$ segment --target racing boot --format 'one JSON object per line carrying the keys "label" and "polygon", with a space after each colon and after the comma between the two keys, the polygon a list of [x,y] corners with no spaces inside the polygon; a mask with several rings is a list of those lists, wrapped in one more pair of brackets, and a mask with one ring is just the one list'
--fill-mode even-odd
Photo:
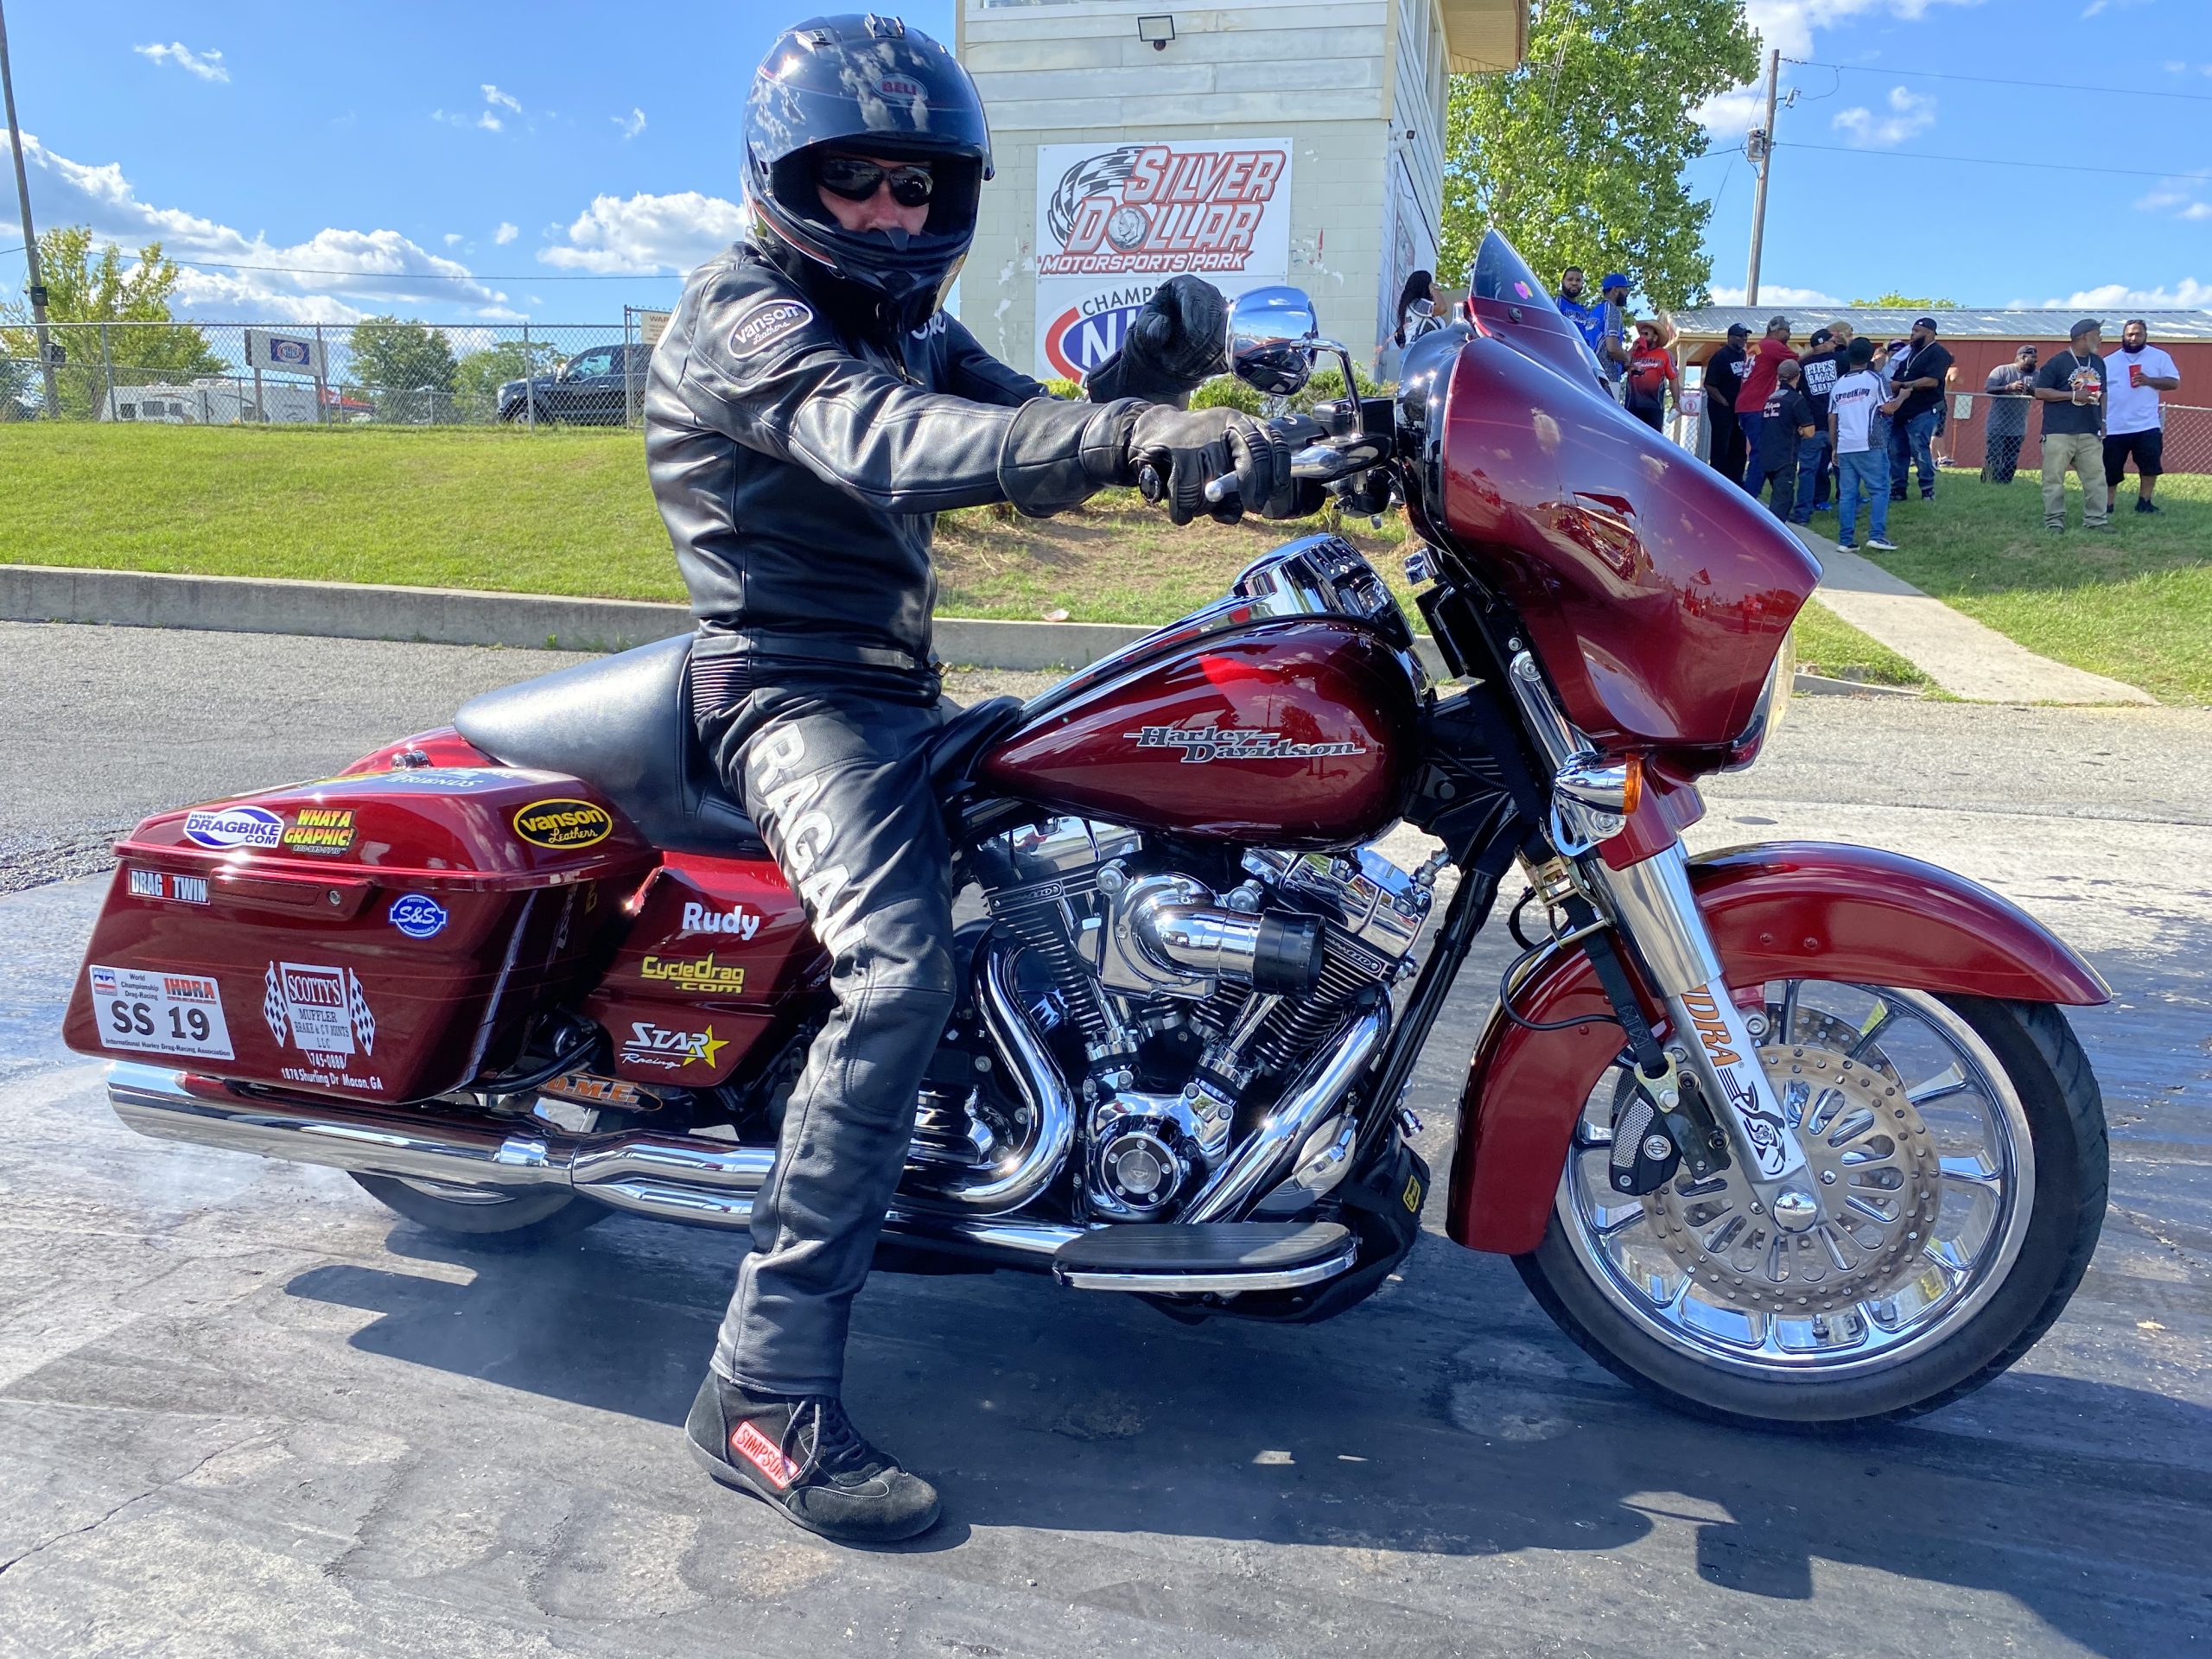
{"label": "racing boot", "polygon": [[751,1393],[709,1371],[693,1402],[685,1427],[694,1452],[716,1482],[762,1499],[803,1528],[836,1541],[856,1544],[887,1543],[913,1537],[934,1526],[941,1510],[935,1488],[867,1442],[852,1426],[838,1398],[833,1395],[793,1396]]}

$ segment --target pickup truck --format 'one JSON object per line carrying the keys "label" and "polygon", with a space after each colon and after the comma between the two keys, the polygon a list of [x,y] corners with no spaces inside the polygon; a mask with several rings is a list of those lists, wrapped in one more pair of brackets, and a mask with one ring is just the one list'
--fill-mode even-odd
{"label": "pickup truck", "polygon": [[521,422],[526,419],[528,403],[534,399],[536,421],[618,425],[641,400],[652,349],[642,344],[617,344],[590,347],[570,358],[555,372],[501,384],[498,392],[498,416],[504,422]]}

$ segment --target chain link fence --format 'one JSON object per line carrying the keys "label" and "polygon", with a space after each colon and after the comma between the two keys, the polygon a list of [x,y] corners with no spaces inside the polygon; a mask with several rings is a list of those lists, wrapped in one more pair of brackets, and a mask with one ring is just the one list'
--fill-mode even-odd
{"label": "chain link fence", "polygon": [[480,426],[639,425],[646,365],[664,313],[626,311],[621,322],[601,325],[484,324],[444,325],[373,320],[353,326],[188,322],[48,325],[43,363],[36,328],[0,323],[0,423],[35,420],[189,424]]}

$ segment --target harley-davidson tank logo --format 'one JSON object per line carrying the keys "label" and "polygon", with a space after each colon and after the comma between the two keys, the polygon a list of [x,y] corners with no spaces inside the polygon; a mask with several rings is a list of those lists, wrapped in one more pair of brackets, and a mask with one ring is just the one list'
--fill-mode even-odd
{"label": "harley-davidson tank logo", "polygon": [[1303,759],[1365,753],[1368,747],[1352,741],[1296,741],[1274,728],[1224,730],[1212,727],[1147,727],[1122,734],[1144,748],[1181,747],[1185,764]]}

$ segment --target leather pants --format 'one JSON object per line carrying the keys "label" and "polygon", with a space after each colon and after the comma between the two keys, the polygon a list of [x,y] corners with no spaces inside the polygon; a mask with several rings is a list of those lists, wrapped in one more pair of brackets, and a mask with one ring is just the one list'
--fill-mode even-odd
{"label": "leather pants", "polygon": [[877,1236],[908,1153],[919,1086],[955,1002],[949,841],[927,773],[927,746],[943,720],[934,676],[845,670],[762,682],[769,669],[751,667],[734,705],[700,721],[702,734],[734,794],[743,801],[832,957],[833,1007],[786,1105],[774,1168],[753,1209],[753,1252],[744,1260],[712,1358],[715,1371],[750,1391],[797,1395],[839,1393],[851,1303],[868,1277]]}

